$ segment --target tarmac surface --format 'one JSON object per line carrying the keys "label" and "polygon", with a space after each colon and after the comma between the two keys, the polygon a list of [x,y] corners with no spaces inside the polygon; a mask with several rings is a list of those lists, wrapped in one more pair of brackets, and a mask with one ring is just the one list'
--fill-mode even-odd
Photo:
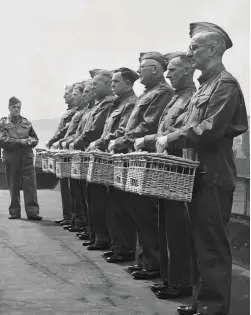
{"label": "tarmac surface", "polygon": [[[176,300],[174,301],[158,300],[150,290],[149,286],[153,282],[147,281],[133,280],[130,274],[124,270],[129,264],[108,264],[101,255],[102,252],[89,252],[81,245],[81,241],[76,238],[75,234],[64,230],[53,221],[61,216],[61,207],[60,192],[51,190],[39,190],[40,213],[44,220],[39,222],[27,221],[24,210],[22,210],[23,220],[8,220],[8,210],[9,196],[8,191],[0,191],[0,314],[9,315],[124,315],[167,315],[176,314],[177,306],[191,302],[191,299]],[[234,265],[233,276],[232,305],[231,315],[249,315],[249,271]]]}

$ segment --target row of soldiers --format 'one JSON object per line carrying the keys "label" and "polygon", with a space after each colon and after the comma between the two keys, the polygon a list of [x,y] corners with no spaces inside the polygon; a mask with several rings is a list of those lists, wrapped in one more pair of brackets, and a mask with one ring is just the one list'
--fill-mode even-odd
{"label": "row of soldiers", "polygon": [[[91,79],[66,87],[64,98],[69,107],[62,117],[56,133],[47,143],[48,148],[90,151],[95,150],[122,153],[140,150],[151,152],[166,152],[172,155],[199,159],[200,165],[196,174],[192,201],[188,206],[182,202],[141,196],[98,184],[74,179],[60,179],[63,210],[63,219],[56,221],[66,229],[76,233],[88,250],[101,250],[109,263],[117,263],[136,260],[138,264],[127,267],[134,279],[154,279],[161,276],[163,283],[151,285],[151,289],[158,298],[170,299],[192,295],[192,287],[197,288],[193,305],[181,306],[177,309],[180,314],[194,314],[225,315],[229,313],[232,263],[231,251],[224,227],[230,218],[236,179],[236,172],[232,149],[233,139],[246,131],[248,127],[246,110],[242,91],[237,81],[225,68],[222,62],[223,53],[233,45],[227,33],[217,25],[205,22],[190,24],[191,41],[187,52],[172,52],[165,55],[155,52],[140,53],[138,72],[124,67],[111,71],[96,69],[90,71]],[[140,97],[136,96],[133,89],[134,83],[138,79],[146,88]],[[197,91],[193,80],[195,68],[203,72],[198,80],[200,85]],[[166,82],[164,74],[166,70],[171,86]],[[139,244],[139,254],[136,258],[137,240]]]}

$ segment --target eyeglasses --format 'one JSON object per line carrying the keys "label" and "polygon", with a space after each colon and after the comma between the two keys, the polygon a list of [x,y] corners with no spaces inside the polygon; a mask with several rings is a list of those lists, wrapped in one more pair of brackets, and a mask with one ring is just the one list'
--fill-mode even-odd
{"label": "eyeglasses", "polygon": [[200,45],[189,45],[188,50],[189,51],[194,51],[200,47],[205,46],[211,46],[211,44],[202,44]]}

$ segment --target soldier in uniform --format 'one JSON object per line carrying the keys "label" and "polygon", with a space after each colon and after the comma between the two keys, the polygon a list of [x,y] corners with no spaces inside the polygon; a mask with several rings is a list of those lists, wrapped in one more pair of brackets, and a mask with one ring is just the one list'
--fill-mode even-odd
{"label": "soldier in uniform", "polygon": [[[82,150],[85,150],[89,147],[90,143],[100,138],[101,137],[106,119],[111,107],[113,98],[111,87],[111,73],[105,70],[95,69],[90,71],[90,74],[93,79],[93,87],[95,95],[95,105],[91,111],[86,122],[81,136],[74,141],[74,148]],[[106,186],[94,183],[88,183],[88,212],[91,217],[91,222],[95,236],[90,240],[83,242],[84,246],[88,245],[87,250],[93,250],[108,249],[110,246],[110,233],[105,222],[100,222],[97,213],[101,212],[107,205],[107,190]]]}
{"label": "soldier in uniform", "polygon": [[[151,279],[159,276],[160,263],[159,256],[158,231],[158,214],[156,201],[149,197],[126,193],[123,193],[123,197],[117,207],[113,207],[112,213],[114,225],[113,233],[115,242],[114,246],[120,252],[135,253],[136,245],[136,226],[138,230],[139,241],[142,247],[143,259],[143,266],[138,265],[129,267],[128,271],[130,271],[135,279]],[[163,75],[166,68],[166,63],[163,56],[160,53],[154,52],[140,54],[140,65],[139,70],[140,82],[146,87],[145,91],[138,99],[126,126],[124,136],[110,141],[109,149],[115,152],[122,152],[125,150],[133,150],[135,140],[140,137],[157,132],[158,122],[164,109],[171,99],[173,94],[173,90],[166,82]]]}
{"label": "soldier in uniform", "polygon": [[[175,201],[164,199],[159,199],[159,230],[161,276],[163,283],[152,285],[151,288],[157,297],[163,299],[171,299],[192,295],[191,278],[191,260],[190,245],[188,231],[188,223],[186,217],[186,208],[184,202]],[[155,150],[156,138],[161,135],[165,135],[177,128],[182,122],[181,117],[186,112],[188,104],[193,94],[196,90],[193,80],[194,69],[191,58],[187,57],[185,52],[174,52],[165,55],[167,66],[167,77],[170,81],[174,91],[173,97],[166,107],[160,120],[157,134],[149,135],[135,140],[135,150],[141,149],[151,151]],[[167,154],[182,156],[182,149],[170,151]]]}
{"label": "soldier in uniform", "polygon": [[[135,105],[137,98],[133,90],[133,84],[139,77],[137,73],[130,69],[126,68],[121,68],[114,70],[112,80],[112,89],[116,97],[113,101],[111,109],[106,120],[102,136],[97,140],[91,143],[89,147],[91,149],[98,149],[104,151],[108,150],[108,145],[111,140],[118,138],[124,135],[125,128],[131,113]],[[107,261],[113,263],[127,261],[132,261],[136,258],[134,253],[118,252],[115,247],[113,251],[104,252],[104,256],[107,257]],[[107,222],[108,227],[106,229],[110,228],[111,232],[112,243],[113,245],[112,224],[112,219],[111,217],[108,223],[107,217],[110,215],[108,207],[96,214],[98,222]],[[114,194],[116,200],[116,194],[117,190],[113,187],[109,187],[109,200],[111,205]],[[96,230],[99,228],[96,225]],[[100,203],[102,203],[101,199]]]}
{"label": "soldier in uniform", "polygon": [[177,309],[180,314],[215,315],[225,315],[229,314],[231,287],[232,257],[229,242],[225,231],[225,227],[230,218],[236,179],[236,170],[232,148],[234,137],[244,133],[248,128],[247,114],[243,95],[238,82],[225,68],[222,62],[223,53],[232,46],[232,42],[227,33],[220,26],[210,23],[190,23],[190,34],[192,38],[190,44],[188,54],[193,60],[196,68],[201,70],[202,74],[199,78],[200,86],[198,90],[191,99],[188,109],[187,117],[182,128],[157,139],[156,146],[158,151],[188,148],[193,149],[197,154],[200,164],[196,175],[192,201],[189,205],[192,235],[194,246],[199,276],[197,280],[196,305],[181,306]]}
{"label": "soldier in uniform", "polygon": [[20,115],[21,107],[21,101],[15,97],[9,99],[9,109],[10,113],[8,117],[1,118],[0,123],[0,146],[3,150],[2,160],[5,165],[7,182],[10,191],[11,199],[11,203],[9,209],[10,216],[9,219],[19,219],[21,216],[20,193],[20,189],[21,183],[23,188],[25,208],[28,220],[40,220],[43,218],[39,214],[39,207],[37,199],[36,175],[35,174],[33,148],[38,144],[38,138],[29,120]]}
{"label": "soldier in uniform", "polygon": [[[65,87],[65,91],[64,96],[65,102],[68,106],[68,107],[66,111],[62,116],[58,127],[53,137],[46,143],[46,147],[49,148],[56,142],[60,139],[60,135],[66,133],[67,129],[72,118],[76,111],[76,108],[73,103],[72,98],[73,85],[68,85]],[[62,205],[63,217],[63,219],[59,219],[54,222],[62,225],[66,224],[70,224],[71,214],[72,203],[71,202],[71,196],[70,192],[69,179],[67,178],[62,178],[64,179],[60,179],[60,185]]]}

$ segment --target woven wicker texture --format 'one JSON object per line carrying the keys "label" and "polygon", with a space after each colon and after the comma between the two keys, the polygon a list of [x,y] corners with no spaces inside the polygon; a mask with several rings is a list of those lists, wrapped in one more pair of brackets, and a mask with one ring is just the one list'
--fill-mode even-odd
{"label": "woven wicker texture", "polygon": [[71,164],[73,153],[67,150],[62,150],[55,155],[56,167],[56,177],[59,178],[70,178],[71,176]]}
{"label": "woven wicker texture", "polygon": [[35,151],[35,167],[42,169],[42,153],[46,151],[43,149],[36,148]]}
{"label": "woven wicker texture", "polygon": [[72,157],[71,172],[71,178],[78,179],[87,179],[88,167],[89,169],[90,154],[85,152],[79,151],[75,152],[74,152]]}
{"label": "woven wicker texture", "polygon": [[92,151],[91,153],[90,151],[90,159],[87,177],[87,181],[95,183],[103,184],[108,186],[113,185],[114,175],[114,171],[112,155],[109,153]]}
{"label": "woven wicker texture", "polygon": [[127,179],[127,175],[129,163],[129,158],[127,154],[115,154],[111,157],[113,158],[114,170],[114,187],[119,188],[117,189],[125,190]]}
{"label": "woven wicker texture", "polygon": [[129,166],[126,185],[126,191],[127,191],[142,195],[147,195],[160,198],[163,198],[180,201],[191,201],[196,168],[198,167],[199,163],[194,161],[173,156],[155,153],[136,152],[136,153],[128,153],[129,161]]}

